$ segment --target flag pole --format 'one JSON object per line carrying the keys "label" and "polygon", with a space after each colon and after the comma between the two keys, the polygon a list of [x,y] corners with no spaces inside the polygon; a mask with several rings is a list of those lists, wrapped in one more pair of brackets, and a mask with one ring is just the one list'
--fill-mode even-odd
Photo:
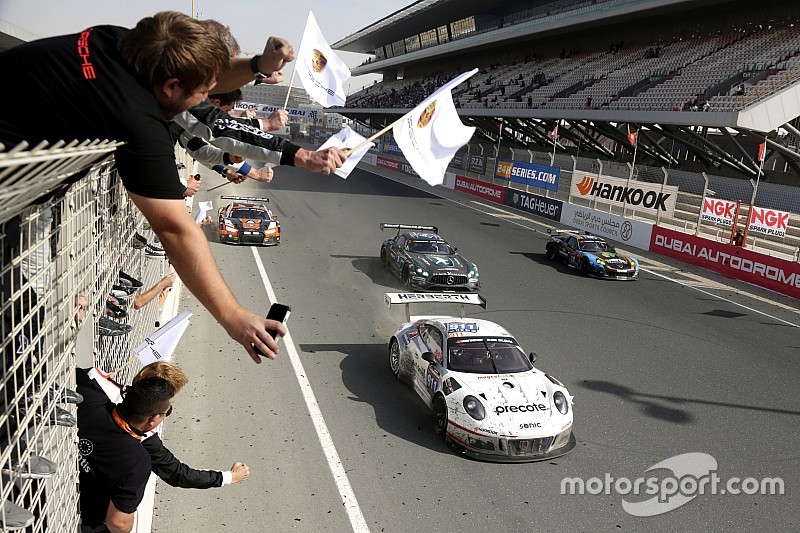
{"label": "flag pole", "polygon": [[293,79],[294,81],[297,65],[298,64],[295,64],[292,74],[288,88],[286,97],[283,108],[284,112],[287,109],[289,97],[290,97],[291,89],[293,85]]}
{"label": "flag pole", "polygon": [[232,182],[229,181],[227,181],[219,185],[207,189],[207,192],[210,192],[220,188]]}
{"label": "flag pole", "polygon": [[768,133],[766,133],[764,141],[764,152],[761,156],[756,182],[748,209],[748,213],[743,235],[743,247],[746,247],[746,241],[751,219],[752,210],[756,199],[760,178],[763,172],[764,163],[766,158],[766,148],[768,137]]}
{"label": "flag pole", "polygon": [[402,120],[407,115],[405,114],[400,117],[400,118],[393,122],[358,145],[351,149],[346,150],[350,152],[355,152],[364,146],[373,141],[391,129]]}
{"label": "flag pole", "polygon": [[560,123],[560,119],[558,119],[556,125],[555,134],[553,137],[553,153],[551,159],[551,167],[554,166],[555,160],[555,155],[557,144],[558,132],[557,134],[559,123]]}
{"label": "flag pole", "polygon": [[499,157],[499,151],[502,135],[502,130],[504,123],[504,119],[505,118],[501,117],[501,121],[499,126],[498,139],[496,150],[497,152],[497,157]]}

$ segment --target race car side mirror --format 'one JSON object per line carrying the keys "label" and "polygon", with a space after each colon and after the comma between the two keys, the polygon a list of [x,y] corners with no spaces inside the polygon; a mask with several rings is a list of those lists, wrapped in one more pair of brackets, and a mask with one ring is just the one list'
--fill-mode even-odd
{"label": "race car side mirror", "polygon": [[437,364],[438,362],[430,351],[427,351],[422,354],[422,359],[428,362],[433,364]]}
{"label": "race car side mirror", "polygon": [[538,356],[534,353],[536,352],[530,352],[529,355],[530,362],[533,364],[537,360]]}

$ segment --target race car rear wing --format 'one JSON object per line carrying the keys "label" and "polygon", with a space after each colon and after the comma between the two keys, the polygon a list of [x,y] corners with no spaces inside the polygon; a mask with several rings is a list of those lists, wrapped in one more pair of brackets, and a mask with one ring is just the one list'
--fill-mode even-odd
{"label": "race car rear wing", "polygon": [[405,304],[406,318],[410,323],[410,305],[413,303],[453,303],[461,305],[461,318],[465,317],[465,304],[478,305],[486,310],[486,300],[481,295],[473,293],[385,293],[384,302],[390,307],[394,304]]}
{"label": "race car rear wing", "polygon": [[413,225],[399,224],[381,223],[380,226],[381,230],[388,229],[398,229],[398,235],[401,230],[426,231],[430,231],[438,234],[438,228],[434,226]]}
{"label": "race car rear wing", "polygon": [[255,202],[270,202],[269,198],[254,197],[236,196],[231,196],[223,195],[220,199],[227,200],[235,200]]}

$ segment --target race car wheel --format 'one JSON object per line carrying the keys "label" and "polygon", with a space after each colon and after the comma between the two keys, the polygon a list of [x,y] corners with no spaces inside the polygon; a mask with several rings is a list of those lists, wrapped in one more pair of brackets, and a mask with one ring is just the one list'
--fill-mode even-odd
{"label": "race car wheel", "polygon": [[386,249],[382,247],[380,254],[380,258],[381,264],[384,268],[388,266]]}
{"label": "race car wheel", "polygon": [[410,287],[410,277],[411,279],[410,270],[410,265],[406,264],[405,264],[402,269],[401,280],[403,285],[407,287]]}
{"label": "race car wheel", "polygon": [[435,431],[444,438],[446,438],[448,425],[448,410],[445,398],[440,393],[434,397],[433,402],[434,424]]}
{"label": "race car wheel", "polygon": [[401,368],[400,359],[400,352],[398,340],[393,338],[390,343],[389,356],[389,360],[391,369],[394,375],[399,379],[401,378],[400,373]]}
{"label": "race car wheel", "polygon": [[550,260],[552,261],[556,259],[556,253],[554,247],[550,246],[549,245],[546,249],[546,257]]}
{"label": "race car wheel", "polygon": [[582,275],[587,276],[588,276],[589,272],[589,261],[588,259],[584,257],[581,261],[579,265],[579,270]]}

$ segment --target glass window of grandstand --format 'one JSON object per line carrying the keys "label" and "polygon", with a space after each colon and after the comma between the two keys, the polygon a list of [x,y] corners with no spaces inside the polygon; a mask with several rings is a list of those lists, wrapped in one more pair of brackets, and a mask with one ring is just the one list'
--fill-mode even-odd
{"label": "glass window of grandstand", "polygon": [[403,40],[400,40],[395,42],[391,44],[392,52],[394,56],[402,55],[405,51],[405,44]]}
{"label": "glass window of grandstand", "polygon": [[386,58],[390,58],[394,57],[394,54],[392,50],[391,45],[382,48],[384,51],[386,55]]}
{"label": "glass window of grandstand", "polygon": [[378,47],[374,52],[376,60],[380,60],[385,59],[386,56],[383,47]]}
{"label": "glass window of grandstand", "polygon": [[453,39],[470,34],[475,32],[475,24],[474,17],[471,16],[451,23],[451,34]]}
{"label": "glass window of grandstand", "polygon": [[438,44],[436,30],[429,30],[419,35],[420,39],[421,47],[424,48],[437,45]]}
{"label": "glass window of grandstand", "polygon": [[405,39],[405,47],[407,52],[411,52],[420,49],[420,41],[418,35],[414,35]]}
{"label": "glass window of grandstand", "polygon": [[448,27],[446,26],[441,26],[435,31],[437,31],[439,43],[444,43],[450,41],[449,36]]}

